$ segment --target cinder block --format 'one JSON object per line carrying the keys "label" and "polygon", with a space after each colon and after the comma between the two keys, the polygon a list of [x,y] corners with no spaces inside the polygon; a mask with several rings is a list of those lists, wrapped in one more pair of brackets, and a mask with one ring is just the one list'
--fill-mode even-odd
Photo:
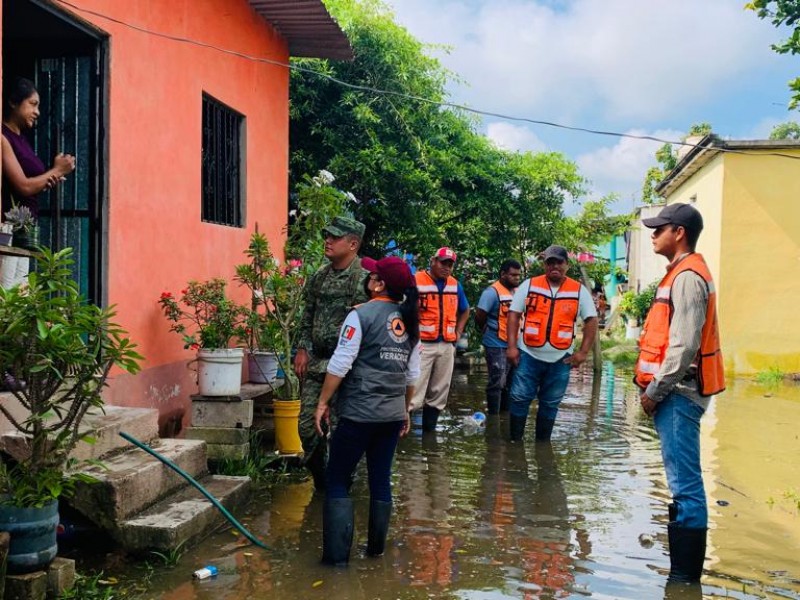
{"label": "cinder block", "polygon": [[224,460],[228,459],[233,460],[241,460],[249,456],[250,446],[249,442],[244,444],[207,444],[207,455],[209,460]]}
{"label": "cinder block", "polygon": [[65,591],[73,587],[75,582],[75,561],[71,559],[56,557],[47,570],[47,596],[54,598],[59,596]]}
{"label": "cinder block", "polygon": [[253,399],[247,399],[240,402],[222,402],[192,401],[192,419],[191,423],[193,427],[215,427],[248,428],[252,425],[253,413]]}
{"label": "cinder block", "polygon": [[5,583],[5,596],[4,600],[45,600],[47,594],[48,580],[48,574],[44,571],[37,571],[32,573],[20,575],[7,575]]}
{"label": "cinder block", "polygon": [[202,440],[209,444],[246,444],[249,440],[249,430],[244,428],[216,427],[190,427],[185,430],[185,436],[187,439]]}

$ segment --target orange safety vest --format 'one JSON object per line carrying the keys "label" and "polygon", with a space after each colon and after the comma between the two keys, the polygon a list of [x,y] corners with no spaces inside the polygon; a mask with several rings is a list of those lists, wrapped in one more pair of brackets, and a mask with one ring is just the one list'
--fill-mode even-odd
{"label": "orange safety vest", "polygon": [[669,271],[659,284],[639,341],[640,353],[636,364],[634,382],[642,388],[646,388],[658,372],[664,360],[669,343],[669,331],[673,308],[671,297],[671,289],[673,281],[681,272],[692,271],[704,279],[708,290],[708,301],[706,309],[706,318],[701,333],[701,343],[694,363],[697,373],[700,395],[709,396],[719,393],[725,389],[723,360],[720,348],[720,341],[716,308],[716,292],[710,272],[702,256],[692,252]]}
{"label": "orange safety vest", "polygon": [[566,350],[571,347],[574,337],[575,322],[578,315],[581,284],[567,276],[553,297],[549,281],[544,274],[530,279],[526,303],[523,333],[523,342],[530,347],[543,347],[548,341],[555,349]]}
{"label": "orange safety vest", "polygon": [[502,342],[507,342],[507,325],[509,308],[513,298],[513,293],[509,290],[498,280],[491,285],[497,294],[499,303],[497,320],[498,324],[497,336]]}
{"label": "orange safety vest", "polygon": [[420,310],[419,317],[420,340],[425,341],[436,341],[440,337],[447,342],[456,342],[456,329],[458,302],[458,282],[453,276],[448,277],[442,292],[440,292],[435,281],[427,271],[418,271],[415,275],[419,297]]}

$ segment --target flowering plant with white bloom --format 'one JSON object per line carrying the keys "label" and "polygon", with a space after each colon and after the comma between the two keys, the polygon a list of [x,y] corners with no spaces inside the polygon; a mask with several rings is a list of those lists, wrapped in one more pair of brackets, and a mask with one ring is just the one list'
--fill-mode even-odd
{"label": "flowering plant with white bloom", "polygon": [[237,265],[235,279],[251,291],[251,306],[242,338],[252,350],[275,351],[286,378],[283,393],[289,398],[295,398],[300,389],[291,364],[291,359],[303,309],[303,287],[306,280],[324,263],[324,240],[320,232],[334,217],[343,214],[347,199],[346,194],[329,185],[336,179],[328,171],[321,171],[317,176],[308,179],[299,186],[295,198],[297,208],[290,211],[282,260],[276,257],[266,236],[256,230],[251,236],[249,245],[245,252],[249,262]]}

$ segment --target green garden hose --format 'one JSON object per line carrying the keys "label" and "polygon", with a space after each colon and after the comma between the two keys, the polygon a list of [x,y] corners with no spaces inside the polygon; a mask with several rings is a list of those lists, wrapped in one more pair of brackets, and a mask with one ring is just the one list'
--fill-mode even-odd
{"label": "green garden hose", "polygon": [[124,432],[120,431],[119,434],[122,438],[153,456],[169,467],[180,475],[205,496],[225,517],[229,522],[249,540],[255,545],[264,549],[270,550],[270,547],[265,544],[250,533],[244,526],[240,524],[230,512],[214,497],[205,489],[191,476],[170,460],[143,443]]}

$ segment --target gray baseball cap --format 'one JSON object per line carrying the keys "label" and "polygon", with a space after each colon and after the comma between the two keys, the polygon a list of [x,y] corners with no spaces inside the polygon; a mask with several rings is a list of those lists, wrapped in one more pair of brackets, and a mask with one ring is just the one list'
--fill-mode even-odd
{"label": "gray baseball cap", "polygon": [[664,225],[670,224],[683,226],[687,230],[695,231],[699,233],[703,230],[703,218],[699,211],[689,204],[681,203],[674,203],[664,207],[657,216],[641,220],[647,228],[657,228]]}
{"label": "gray baseball cap", "polygon": [[543,252],[542,257],[542,261],[545,262],[549,259],[555,258],[561,261],[568,262],[568,251],[564,247],[556,245],[551,245]]}

